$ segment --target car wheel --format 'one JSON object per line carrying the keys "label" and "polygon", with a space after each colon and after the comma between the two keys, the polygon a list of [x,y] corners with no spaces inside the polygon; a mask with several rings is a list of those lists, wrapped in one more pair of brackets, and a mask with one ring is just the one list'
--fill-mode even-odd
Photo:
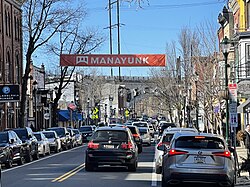
{"label": "car wheel", "polygon": [[37,160],[39,159],[39,152],[37,151],[34,155],[34,159]]}
{"label": "car wheel", "polygon": [[25,163],[25,159],[22,155],[21,157],[18,161],[17,164],[19,165],[23,165]]}
{"label": "car wheel", "polygon": [[6,168],[11,168],[13,165],[13,160],[12,156],[9,156],[9,157],[6,163],[5,164]]}
{"label": "car wheel", "polygon": [[33,161],[33,158],[29,150],[27,155],[26,156],[26,160],[25,158],[26,162],[30,162]]}
{"label": "car wheel", "polygon": [[94,166],[88,162],[87,156],[86,155],[85,164],[85,171],[93,171],[94,170]]}
{"label": "car wheel", "polygon": [[155,166],[155,170],[156,174],[161,174],[162,171],[160,166]]}
{"label": "car wheel", "polygon": [[51,153],[50,146],[48,149],[47,155],[50,155]]}
{"label": "car wheel", "polygon": [[135,172],[137,168],[137,161],[133,161],[135,162],[129,165],[128,166],[128,171]]}
{"label": "car wheel", "polygon": [[142,145],[138,146],[138,152],[139,154],[142,153]]}

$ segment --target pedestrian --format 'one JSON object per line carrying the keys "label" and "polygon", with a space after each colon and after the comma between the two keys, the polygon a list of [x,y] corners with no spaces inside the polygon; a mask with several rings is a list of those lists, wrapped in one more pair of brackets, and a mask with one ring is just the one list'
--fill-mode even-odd
{"label": "pedestrian", "polygon": [[250,124],[247,124],[245,129],[243,138],[245,146],[245,147],[247,150],[247,157],[250,158]]}

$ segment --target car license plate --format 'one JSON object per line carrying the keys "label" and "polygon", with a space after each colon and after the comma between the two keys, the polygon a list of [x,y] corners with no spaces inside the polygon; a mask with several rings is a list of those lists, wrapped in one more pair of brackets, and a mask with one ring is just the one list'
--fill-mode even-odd
{"label": "car license plate", "polygon": [[196,156],[198,157],[194,157],[194,163],[197,163],[201,164],[205,163],[205,158],[207,157]]}
{"label": "car license plate", "polygon": [[114,145],[104,145],[104,148],[109,149],[114,149]]}

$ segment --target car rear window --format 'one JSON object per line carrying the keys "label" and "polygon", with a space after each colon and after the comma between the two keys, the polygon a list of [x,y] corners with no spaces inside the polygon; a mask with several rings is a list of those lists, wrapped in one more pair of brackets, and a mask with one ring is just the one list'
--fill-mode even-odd
{"label": "car rear window", "polygon": [[168,142],[169,143],[172,139],[174,134],[167,134],[163,136],[162,142]]}
{"label": "car rear window", "polygon": [[98,132],[97,130],[93,136],[93,140],[96,141],[127,141],[128,139],[128,137],[127,132],[123,131],[119,131],[111,130],[113,131],[107,130],[99,130]]}
{"label": "car rear window", "polygon": [[134,127],[128,127],[130,130],[132,134],[137,134],[136,128]]}
{"label": "car rear window", "polygon": [[84,127],[80,127],[79,130],[81,132],[92,131],[92,127],[86,127],[88,126]]}
{"label": "car rear window", "polygon": [[195,136],[186,136],[184,137],[179,137],[175,142],[175,147],[178,148],[183,148],[200,149],[225,149],[225,146],[223,141],[219,138],[213,137]]}
{"label": "car rear window", "polygon": [[148,124],[146,123],[133,123],[134,126],[141,127],[148,127]]}
{"label": "car rear window", "polygon": [[145,128],[139,128],[139,131],[141,135],[146,134],[147,134],[147,129]]}

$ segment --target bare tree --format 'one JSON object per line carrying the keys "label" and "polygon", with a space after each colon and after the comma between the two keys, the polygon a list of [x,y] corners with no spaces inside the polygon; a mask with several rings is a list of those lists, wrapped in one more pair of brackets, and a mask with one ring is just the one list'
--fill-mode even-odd
{"label": "bare tree", "polygon": [[[86,12],[83,6],[77,5],[75,1],[71,0],[27,0],[23,5],[23,27],[25,54],[26,62],[25,69],[22,81],[21,110],[21,122],[20,126],[24,126],[25,107],[27,87],[29,75],[31,70],[30,65],[31,65],[32,57],[38,49],[42,47],[53,39],[53,38],[58,32],[63,33],[68,33],[69,36],[75,35],[74,39],[80,41],[79,36],[75,30],[80,28],[76,26],[85,18]],[[67,74],[67,68],[61,69],[61,73],[62,77]],[[80,46],[79,53],[85,48]],[[56,99],[58,99],[59,94]],[[73,71],[70,73],[71,75]],[[63,87],[63,85],[60,86]]]}

